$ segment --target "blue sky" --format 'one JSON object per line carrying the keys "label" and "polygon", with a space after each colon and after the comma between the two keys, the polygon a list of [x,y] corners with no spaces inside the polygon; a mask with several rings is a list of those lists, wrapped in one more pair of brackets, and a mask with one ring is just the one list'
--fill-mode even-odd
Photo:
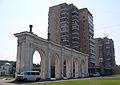
{"label": "blue sky", "polygon": [[120,32],[120,0],[0,0],[0,41],[0,60],[16,60],[17,44],[17,38],[12,34],[24,31],[29,31],[29,24],[31,24],[35,27],[33,27],[33,32],[39,36],[43,38],[47,39],[48,20],[48,15],[49,7],[52,6],[65,2],[69,4],[73,3],[74,5],[80,9],[81,8],[88,8],[89,10],[93,15],[94,19],[94,23],[95,37],[104,37],[106,33],[107,36],[108,34],[108,37],[113,39],[114,41],[115,47],[115,51],[116,63],[120,65],[120,51],[119,53],[120,45],[120,40],[119,36]]}

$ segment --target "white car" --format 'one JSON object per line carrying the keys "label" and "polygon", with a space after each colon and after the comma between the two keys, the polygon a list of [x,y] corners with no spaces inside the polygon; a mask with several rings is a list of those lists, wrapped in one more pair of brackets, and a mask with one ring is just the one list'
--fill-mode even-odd
{"label": "white car", "polygon": [[28,81],[39,81],[40,79],[40,72],[38,71],[24,71],[26,72],[21,72],[19,75],[18,74],[16,79],[19,81],[19,80]]}
{"label": "white car", "polygon": [[96,72],[92,74],[94,75],[92,76],[96,77],[100,76],[99,72]]}

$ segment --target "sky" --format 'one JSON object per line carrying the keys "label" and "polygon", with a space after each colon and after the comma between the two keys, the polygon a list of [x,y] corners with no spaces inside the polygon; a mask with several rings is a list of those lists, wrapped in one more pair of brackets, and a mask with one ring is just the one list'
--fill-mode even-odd
{"label": "sky", "polygon": [[24,31],[29,31],[29,25],[32,24],[33,26],[33,33],[34,33],[43,38],[47,39],[48,21],[48,15],[49,7],[63,3],[71,4],[71,3],[80,9],[83,8],[88,8],[88,9],[92,14],[94,18],[94,31],[95,38],[108,36],[108,38],[113,39],[115,48],[115,54],[116,64],[120,65],[120,51],[119,53],[120,45],[120,35],[119,37],[120,31],[120,0],[0,0],[0,60],[5,60],[16,61],[17,49],[17,38],[12,34],[18,33]]}

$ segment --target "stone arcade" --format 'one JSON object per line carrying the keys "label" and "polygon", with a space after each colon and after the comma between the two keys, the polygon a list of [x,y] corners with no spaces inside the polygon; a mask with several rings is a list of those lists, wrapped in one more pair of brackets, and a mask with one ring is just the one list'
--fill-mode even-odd
{"label": "stone arcade", "polygon": [[[16,73],[19,73],[25,71],[30,71],[32,70],[33,62],[33,55],[35,51],[38,51],[41,57],[41,74],[40,72],[41,79],[50,79],[51,77],[51,65],[53,61],[55,62],[55,78],[57,79],[64,78],[63,72],[64,70],[64,61],[66,61],[66,78],[70,78],[87,77],[88,75],[88,55],[77,51],[73,49],[68,48],[55,43],[51,41],[49,41],[38,36],[30,32],[25,32],[27,31],[19,33],[13,34],[18,38],[17,43],[17,58],[16,69]],[[52,57],[54,57],[54,60],[53,59],[52,61]]]}

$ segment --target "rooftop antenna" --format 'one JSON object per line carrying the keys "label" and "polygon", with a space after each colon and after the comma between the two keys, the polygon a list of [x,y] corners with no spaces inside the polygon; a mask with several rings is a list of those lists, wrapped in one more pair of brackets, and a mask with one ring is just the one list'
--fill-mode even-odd
{"label": "rooftop antenna", "polygon": [[104,39],[105,37],[108,38],[108,34],[107,36],[104,32]]}
{"label": "rooftop antenna", "polygon": [[29,25],[30,31],[30,33],[34,34],[33,33],[32,31],[33,25]]}

